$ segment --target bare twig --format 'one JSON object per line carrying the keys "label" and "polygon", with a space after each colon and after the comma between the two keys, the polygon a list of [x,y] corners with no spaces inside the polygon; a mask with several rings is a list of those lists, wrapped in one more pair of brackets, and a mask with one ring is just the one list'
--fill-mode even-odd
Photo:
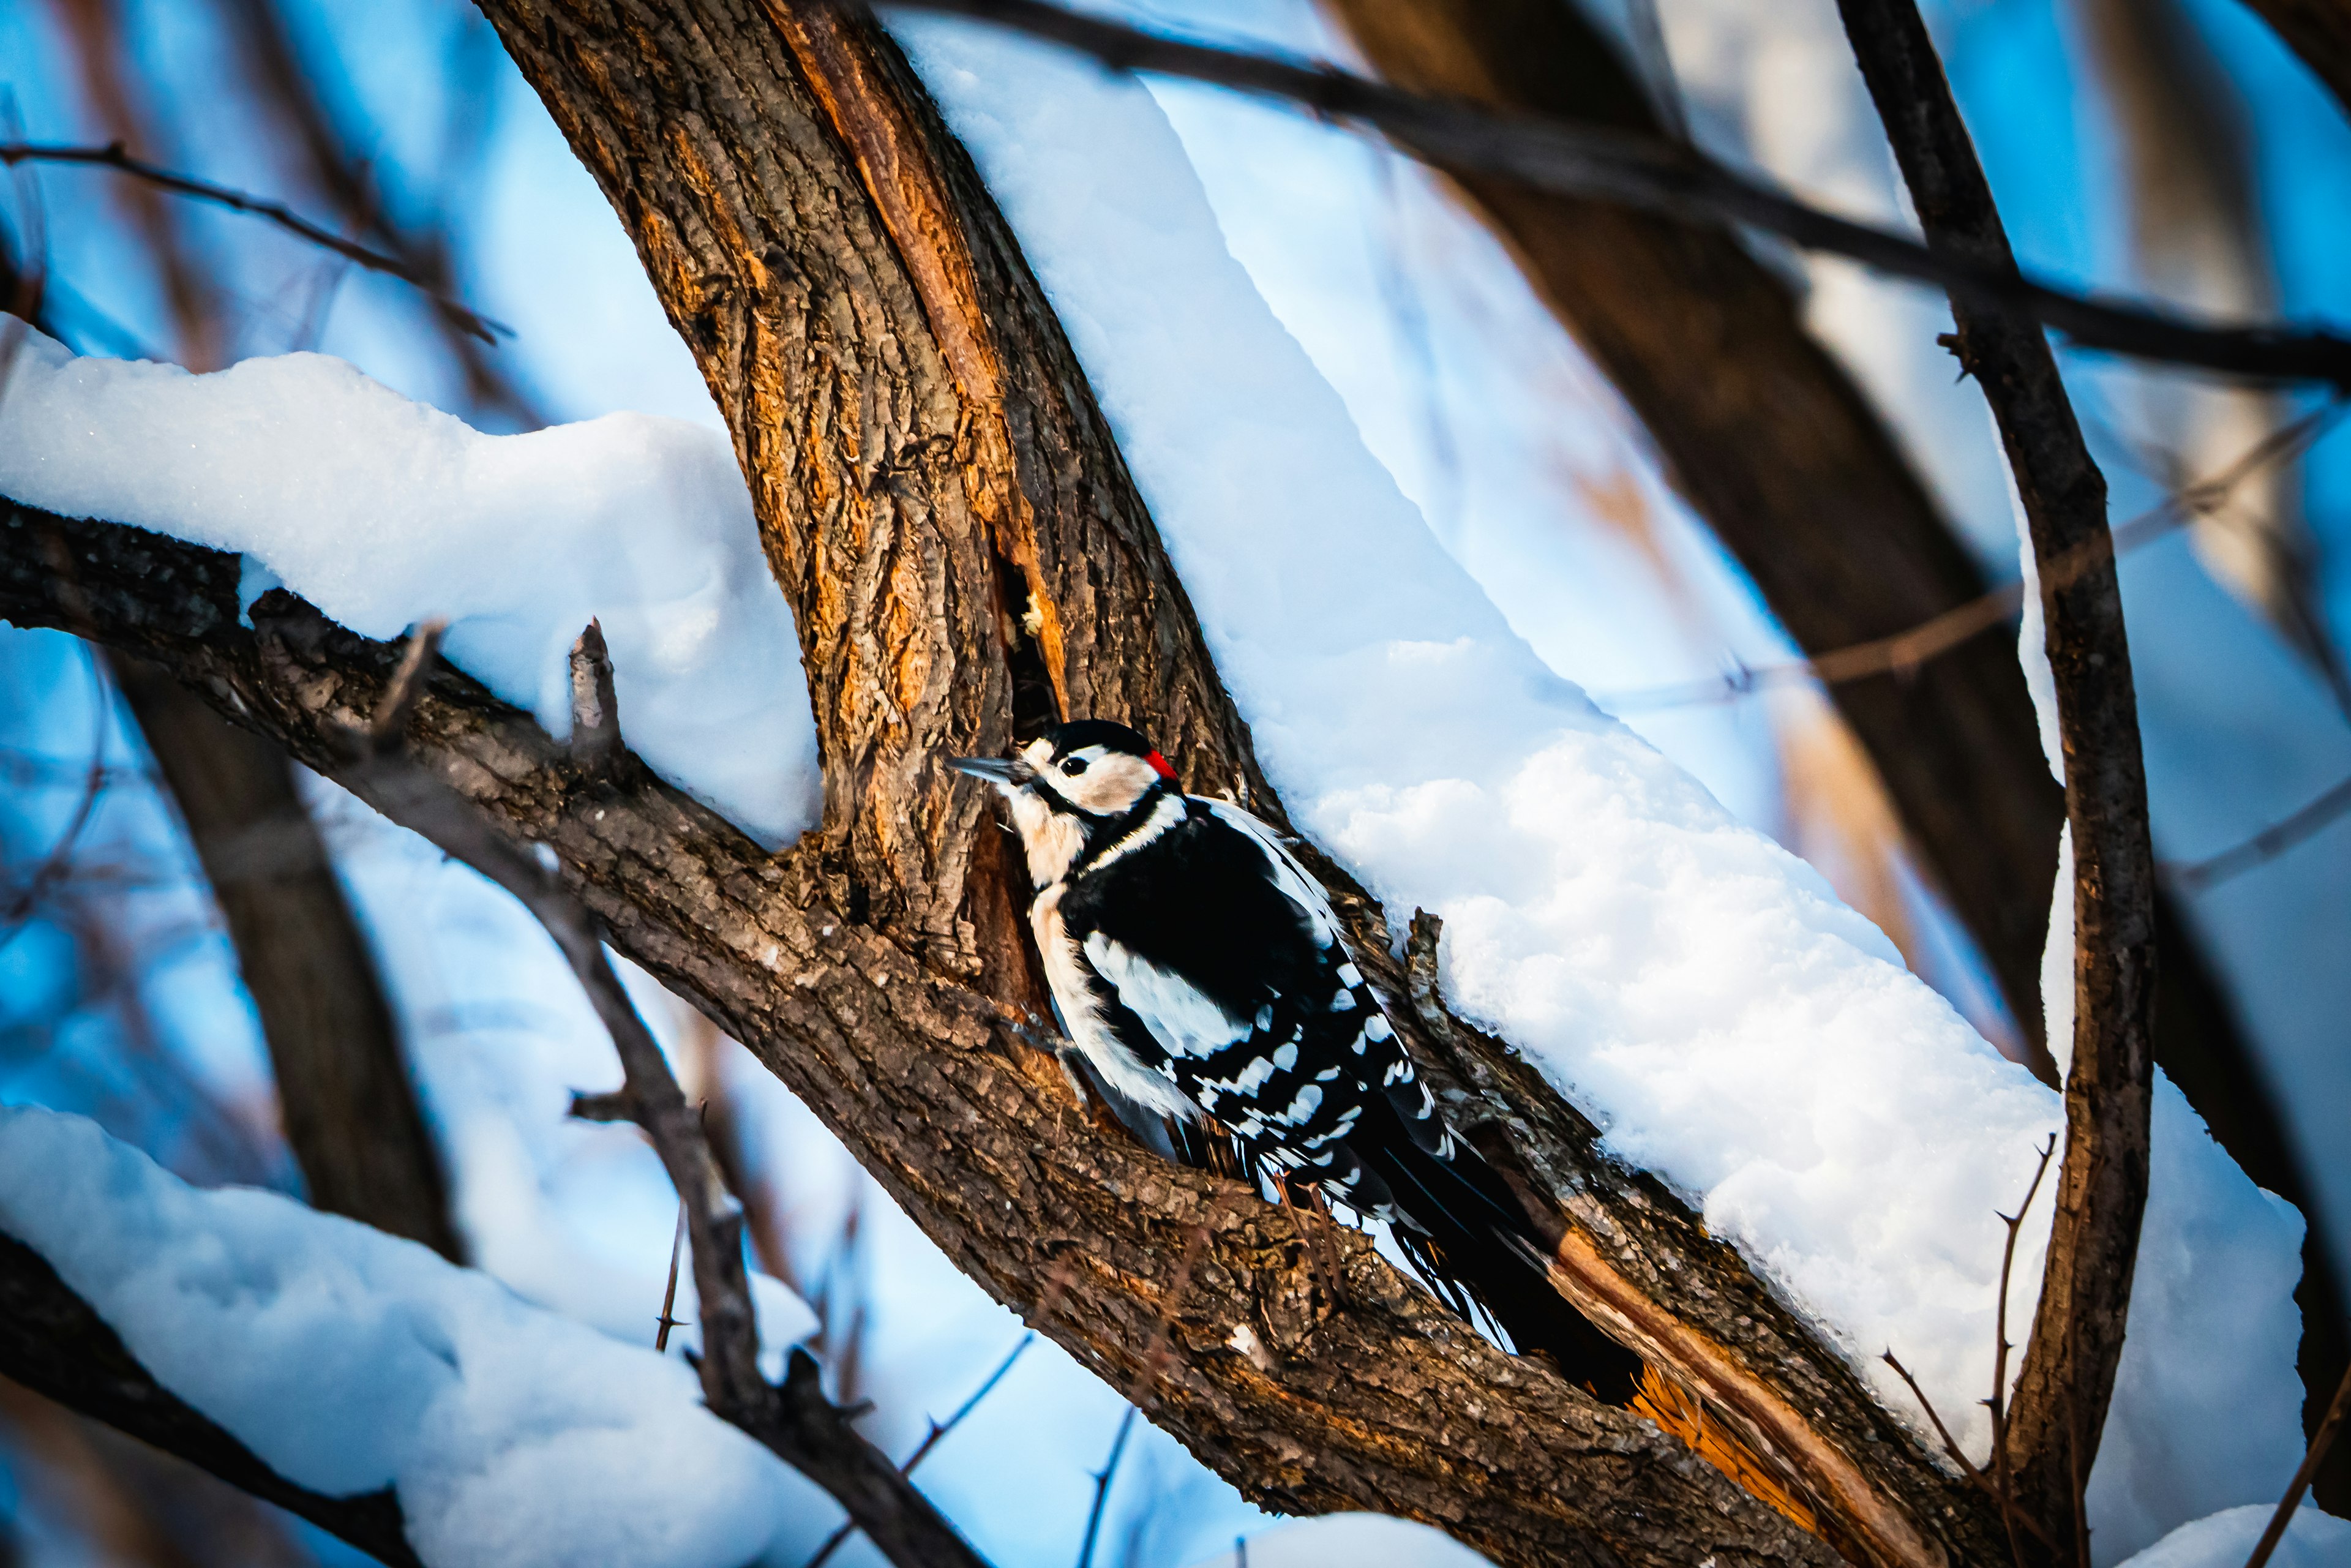
{"label": "bare twig", "polygon": [[100,167],[113,170],[173,193],[259,217],[368,269],[398,278],[424,292],[445,315],[473,336],[494,345],[500,336],[513,336],[512,329],[434,290],[424,276],[404,260],[341,237],[294,213],[283,204],[168,170],[130,155],[120,141],[95,147],[12,141],[0,143],[0,165],[12,166],[31,162]]}
{"label": "bare twig", "polygon": [[656,1352],[665,1352],[672,1329],[682,1324],[674,1315],[682,1254],[688,1233],[688,1214],[686,1202],[681,1197],[662,1306],[657,1321]]}
{"label": "bare twig", "polygon": [[91,758],[84,772],[83,787],[75,810],[57,841],[0,914],[0,946],[12,939],[27,918],[69,868],[74,852],[94,815],[110,773],[105,763],[106,744],[112,716],[111,694],[91,647],[84,645],[93,685],[92,708],[96,716]]}
{"label": "bare twig", "polygon": [[1844,256],[1881,272],[1938,286],[1977,308],[2002,311],[2060,332],[2082,347],[2248,377],[2322,381],[2351,391],[2351,340],[2333,332],[2260,325],[2204,326],[2166,311],[2080,296],[1949,250],[1829,214],[1734,173],[1678,141],[1528,116],[1502,116],[1459,102],[1422,98],[1343,71],[1172,38],[1036,0],[907,0],[907,8],[971,16],[1063,45],[1112,67],[1193,79],[1298,103],[1320,114],[1374,127],[1411,154],[1441,167],[1486,171],[1557,193],[1614,202],[1691,222],[1742,224],[1779,235],[1802,248]]}
{"label": "bare twig", "polygon": [[448,785],[405,758],[397,748],[403,724],[429,674],[438,626],[426,625],[414,635],[371,722],[346,727],[347,781],[387,815],[517,896],[554,938],[611,1037],[623,1069],[625,1102],[658,1153],[685,1210],[702,1332],[699,1365],[705,1398],[714,1413],[748,1432],[831,1493],[885,1556],[904,1568],[985,1568],[981,1560],[888,1459],[855,1432],[843,1413],[824,1398],[815,1361],[795,1348],[782,1385],[768,1385],[758,1368],[758,1340],[742,1246],[743,1213],[726,1188],[700,1123],[604,951],[591,916],[533,854],[492,829],[487,819]]}
{"label": "bare twig", "polygon": [[1160,1374],[1173,1322],[1209,1239],[1207,1226],[1196,1224],[1190,1226],[1187,1242],[1134,1379],[1126,1395],[1130,1404],[1139,1406],[1150,1398]]}
{"label": "bare twig", "polygon": [[2312,1438],[2304,1458],[2246,1563],[2246,1568],[2264,1568],[2291,1521],[2317,1470],[2351,1415],[2351,1368],[2347,1370]]}
{"label": "bare twig", "polygon": [[2351,810],[2351,779],[2347,778],[2283,819],[2235,846],[2199,861],[2164,868],[2176,885],[2189,892],[2200,892],[2279,856],[2311,837]]}
{"label": "bare twig", "polygon": [[1948,1454],[1968,1480],[2001,1507],[2003,1516],[2010,1521],[2011,1553],[2015,1553],[2014,1525],[2019,1522],[2043,1542],[2054,1545],[2048,1534],[2037,1521],[2018,1512],[2012,1502],[2003,1502],[1991,1475],[1970,1461],[1914,1376],[1890,1350],[1880,1356],[1907,1385],[1935,1428]]}
{"label": "bare twig", "polygon": [[[1884,674],[1908,675],[1957,645],[2014,617],[2022,601],[2022,583],[2011,581],[1904,631],[1801,659],[1735,670],[1719,677],[1593,695],[1594,703],[1614,714],[1731,700],[1770,686],[1815,681],[1828,686]],[[2262,471],[2306,451],[2351,412],[2351,400],[2337,399],[2275,429],[2220,471],[2168,494],[2163,500],[2113,528],[2107,540],[2085,540],[2045,566],[2041,575],[2044,593],[2070,587],[2110,559],[2155,541],[2226,503],[2236,489]]]}
{"label": "bare twig", "polygon": [[[980,1385],[944,1422],[932,1421],[925,1437],[900,1468],[901,1475],[911,1475],[931,1451],[986,1399],[1036,1339],[1034,1329],[1025,1333]],[[835,1530],[806,1563],[804,1568],[820,1568],[854,1531],[853,1522],[845,1522]]]}
{"label": "bare twig", "polygon": [[1095,1474],[1095,1490],[1076,1568],[1091,1568],[1108,1495],[1139,1412],[1136,1406],[1130,1403],[1123,1413],[1103,1469]]}
{"label": "bare twig", "polygon": [[2006,1228],[1996,1302],[1995,1356],[1991,1392],[1987,1403],[1991,1420],[1994,1496],[2008,1524],[2011,1549],[2022,1566],[2023,1555],[2015,1539],[2011,1464],[2006,1443],[2007,1390],[2006,1358],[2013,1346],[2006,1335],[2006,1317],[2014,1256],[2022,1221],[2047,1171],[2057,1143],[2053,1133],[2039,1151],[2035,1172],[2015,1215],[2001,1215]]}

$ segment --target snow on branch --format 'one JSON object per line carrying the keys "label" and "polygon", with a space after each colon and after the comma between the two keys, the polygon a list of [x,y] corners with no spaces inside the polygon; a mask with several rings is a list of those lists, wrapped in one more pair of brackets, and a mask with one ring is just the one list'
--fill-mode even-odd
{"label": "snow on branch", "polygon": [[313,1523],[393,1568],[423,1568],[404,1534],[400,1501],[389,1489],[333,1497],[288,1480],[214,1421],[159,1384],[91,1305],[69,1287],[37,1250],[0,1233],[0,1374],[79,1414],[98,1419]]}
{"label": "snow on branch", "polygon": [[1941,287],[1972,302],[2054,329],[2084,348],[2252,378],[2317,381],[2351,391],[2351,340],[2337,333],[2263,324],[2213,326],[2194,323],[2168,311],[2087,297],[1823,211],[1731,172],[1689,147],[1649,137],[1531,117],[1507,117],[1458,102],[1419,97],[1338,69],[1181,40],[1037,0],[897,0],[892,9],[968,16],[1025,32],[1092,56],[1109,68],[1179,77],[1295,102],[1317,113],[1376,128],[1407,152],[1440,167],[1483,170],[1558,193],[1618,202],[1691,222],[1731,222],[1778,234],[1803,249],[1845,256],[1885,273]]}

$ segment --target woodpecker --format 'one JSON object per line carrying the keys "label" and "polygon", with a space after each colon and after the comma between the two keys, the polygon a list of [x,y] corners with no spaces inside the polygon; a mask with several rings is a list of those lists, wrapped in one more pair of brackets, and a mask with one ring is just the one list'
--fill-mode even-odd
{"label": "woodpecker", "polygon": [[1030,925],[1061,1025],[1085,1062],[1119,1100],[1184,1124],[1211,1119],[1235,1135],[1256,1165],[1292,1190],[1311,1189],[1362,1216],[1388,1223],[1406,1254],[1457,1310],[1480,1304],[1522,1349],[1540,1348],[1604,1395],[1625,1392],[1640,1364],[1566,1307],[1538,1272],[1545,1247],[1508,1185],[1444,1120],[1384,1007],[1348,950],[1328,896],[1268,824],[1229,802],[1184,794],[1172,767],[1144,736],[1122,724],[1087,718],[1056,727],[1008,758],[952,758],[951,768],[992,784],[1007,800],[1034,886]]}

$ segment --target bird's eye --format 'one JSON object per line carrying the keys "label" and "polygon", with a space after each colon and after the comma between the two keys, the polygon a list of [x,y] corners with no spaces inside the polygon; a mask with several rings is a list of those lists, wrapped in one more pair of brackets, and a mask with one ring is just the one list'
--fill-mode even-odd
{"label": "bird's eye", "polygon": [[1065,776],[1073,777],[1084,773],[1088,766],[1088,760],[1081,757],[1073,757],[1065,760],[1061,766],[1061,769]]}

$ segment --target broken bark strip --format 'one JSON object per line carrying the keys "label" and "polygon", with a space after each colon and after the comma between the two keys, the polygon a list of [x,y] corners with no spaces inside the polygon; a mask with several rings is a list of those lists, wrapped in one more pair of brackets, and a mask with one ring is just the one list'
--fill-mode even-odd
{"label": "broken bark strip", "polygon": [[313,1206],[428,1246],[454,1262],[464,1261],[443,1170],[371,955],[332,867],[326,845],[297,792],[287,757],[271,741],[229,724],[168,674],[138,660],[114,659],[115,677],[178,807],[227,927],[238,966],[260,1019],[289,1145]]}
{"label": "broken bark strip", "polygon": [[[411,755],[486,809],[504,831],[547,843],[611,940],[746,1042],[836,1131],[934,1239],[991,1294],[1034,1312],[1061,1270],[1086,1303],[1040,1326],[1114,1385],[1139,1375],[1192,1224],[1207,1226],[1211,1240],[1168,1333],[1155,1417],[1255,1499],[1291,1513],[1367,1508],[1434,1521],[1504,1563],[1683,1564],[1713,1552],[1723,1564],[1828,1563],[1830,1553],[1637,1416],[1598,1405],[1539,1366],[1499,1354],[1392,1270],[1353,1231],[1339,1237],[1348,1307],[1332,1315],[1313,1311],[1301,1227],[1236,1184],[1173,1166],[1092,1126],[1050,1057],[1019,1043],[996,1002],[936,972],[826,903],[816,844],[775,858],[622,756],[611,773],[587,773],[528,718],[445,668],[432,675],[407,733]],[[1658,1185],[1603,1161],[1591,1127],[1495,1043],[1457,1028],[1431,997],[1397,1014],[1447,1079],[1455,1114],[1516,1155],[1529,1185],[1593,1239],[1610,1271],[1712,1342],[1758,1386],[1776,1391],[1957,1563],[1997,1559],[1991,1516],[1874,1406],[1854,1374]],[[329,624],[289,596],[263,601],[253,630],[237,623],[237,559],[111,525],[68,522],[11,506],[0,522],[0,615],[18,624],[64,625],[70,595],[82,629],[160,663],[239,721],[277,737],[305,763],[335,773],[341,727],[375,708],[398,654]],[[60,585],[31,535],[54,530],[72,547],[78,583]],[[1341,886],[1360,940],[1377,936],[1375,910]],[[1402,999],[1414,983],[1391,965],[1374,980]],[[1434,1042],[1415,1017],[1440,1019],[1454,1032]],[[1855,1561],[1899,1561],[1853,1546]]]}
{"label": "broken bark strip", "polygon": [[[2004,1446],[2020,1504],[2057,1541],[2081,1538],[2079,1481],[2092,1471],[2124,1337],[2148,1171],[2156,883],[2133,681],[2117,576],[2108,552],[2092,569],[2043,589],[2047,651],[2055,678],[2075,859],[2075,1031],[2066,1088],[2067,1132],[2044,1281]],[[1931,245],[1980,267],[2012,267],[2012,256],[1988,184],[1914,0],[1839,0],[1849,37]],[[2089,455],[2046,338],[2039,329],[1953,295],[1959,359],[1984,391],[2002,435],[2040,562],[2108,540],[2105,480]]]}
{"label": "broken bark strip", "polygon": [[267,1502],[298,1515],[392,1568],[422,1568],[406,1540],[399,1500],[390,1490],[339,1499],[319,1494],[286,1479],[228,1432],[162,1387],[126,1348],[117,1334],[37,1252],[13,1238],[0,1234],[0,1375],[188,1462]]}
{"label": "broken bark strip", "polygon": [[[1810,656],[1925,625],[1985,594],[1983,576],[1860,388],[1805,328],[1795,298],[1726,227],[1692,225],[1599,200],[1551,193],[1494,172],[1459,167],[1451,177],[1468,208],[1502,237],[1529,282],[1618,390],[1652,436],[1671,481],[1744,570],[1797,645]],[[1915,670],[1830,685],[1828,695],[1867,751],[1898,810],[1909,842],[1982,951],[2042,1077],[2057,1082],[2043,1046],[2038,983],[2063,796],[2049,777],[2022,671],[2000,639],[1969,636]],[[1574,5],[1542,0],[1323,0],[1374,68],[1394,87],[1507,113],[1663,137],[1655,110],[1611,43]]]}

